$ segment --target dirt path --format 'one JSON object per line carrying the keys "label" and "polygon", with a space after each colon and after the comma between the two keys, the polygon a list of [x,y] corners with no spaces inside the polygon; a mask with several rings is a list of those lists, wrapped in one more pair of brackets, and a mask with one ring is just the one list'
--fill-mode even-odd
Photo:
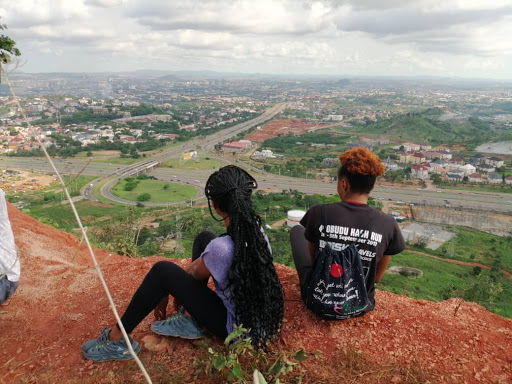
{"label": "dirt path", "polygon": [[[409,250],[406,252],[408,252],[421,255],[426,256],[430,258],[458,265],[465,266],[476,267],[476,266],[480,267],[485,270],[489,270],[493,267],[479,263],[471,262],[466,262],[452,259],[448,259],[436,256],[423,252]],[[505,275],[509,280],[512,280],[512,274],[505,270],[501,269],[499,271]]]}

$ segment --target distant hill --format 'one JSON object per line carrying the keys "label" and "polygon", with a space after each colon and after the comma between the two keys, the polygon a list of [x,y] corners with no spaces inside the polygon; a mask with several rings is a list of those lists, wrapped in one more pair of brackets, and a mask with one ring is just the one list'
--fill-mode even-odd
{"label": "distant hill", "polygon": [[420,113],[409,113],[382,120],[364,125],[360,124],[353,127],[350,131],[359,133],[398,139],[406,141],[422,142],[429,143],[433,145],[446,144],[463,144],[470,148],[491,140],[505,139],[511,135],[510,129],[473,117],[444,120],[440,119],[442,112],[437,109],[430,109]]}

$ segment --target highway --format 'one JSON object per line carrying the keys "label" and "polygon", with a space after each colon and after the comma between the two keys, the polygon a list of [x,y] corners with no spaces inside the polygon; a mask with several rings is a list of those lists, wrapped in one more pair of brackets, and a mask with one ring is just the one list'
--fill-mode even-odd
{"label": "highway", "polygon": [[[512,194],[504,193],[471,192],[442,189],[444,190],[433,190],[380,186],[378,184],[372,193],[371,197],[388,201],[402,201],[408,203],[456,207],[491,210],[501,212],[512,213]],[[260,171],[252,173],[258,183],[260,189],[267,192],[277,192],[290,189],[309,194],[316,193],[328,196],[336,194],[336,183],[324,182],[317,180],[265,174]],[[55,159],[55,165],[61,174],[77,174],[82,170],[82,174],[101,177],[112,175],[124,176],[127,167],[106,163],[89,163],[86,167],[87,159],[77,159],[65,160]],[[156,166],[149,171],[147,175],[152,175],[161,180],[172,182],[187,184],[195,187],[198,191],[193,200],[202,199],[204,185],[211,171],[193,170],[183,170]],[[0,168],[29,170],[35,172],[52,172],[46,159],[3,157],[0,157]],[[131,201],[126,201],[113,196],[118,201],[129,204],[136,204]],[[105,194],[108,188],[104,186],[101,191]],[[143,167],[145,163],[138,163],[137,167]],[[154,163],[153,158],[145,161]]]}
{"label": "highway", "polygon": [[[91,192],[94,184],[107,179],[111,179],[101,187],[101,194],[110,200],[125,204],[133,205],[137,202],[121,199],[110,192],[111,187],[124,177],[144,172],[161,180],[191,185],[197,189],[197,195],[190,200],[195,201],[204,197],[203,187],[211,171],[188,170],[160,167],[160,163],[171,158],[180,158],[184,152],[201,148],[205,151],[210,151],[216,143],[225,141],[250,128],[259,125],[272,118],[286,108],[287,103],[281,103],[269,108],[266,112],[254,119],[225,129],[204,138],[197,138],[171,148],[128,166],[116,164],[95,162],[85,158],[52,159],[60,174],[81,174],[99,177],[95,181],[84,189],[83,193],[86,198],[97,201]],[[372,197],[381,200],[419,204],[490,210],[512,214],[512,194],[458,191],[452,190],[434,190],[380,186],[378,184],[372,193]],[[259,189],[268,192],[278,192],[292,189],[308,194],[316,193],[328,196],[336,194],[336,183],[266,173],[245,163],[236,163],[251,172],[258,182]],[[33,172],[54,173],[46,158],[20,157],[22,158],[0,156],[0,168],[29,170]],[[230,162],[227,158],[210,153],[209,157],[214,158],[226,164]],[[169,205],[169,203],[158,204],[145,202],[147,206]]]}

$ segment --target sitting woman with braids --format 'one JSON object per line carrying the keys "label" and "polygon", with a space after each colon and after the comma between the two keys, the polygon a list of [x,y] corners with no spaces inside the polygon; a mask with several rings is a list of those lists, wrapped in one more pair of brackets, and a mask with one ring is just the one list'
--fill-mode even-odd
{"label": "sitting woman with braids", "polygon": [[[251,200],[252,190],[258,187],[255,179],[242,169],[229,165],[212,174],[206,183],[205,192],[213,218],[212,207],[220,217],[217,221],[223,221],[228,233],[218,238],[210,232],[203,232],[196,237],[193,247],[191,263],[185,270],[170,261],[158,261],[148,273],[134,295],[121,320],[127,333],[131,332],[153,309],[156,320],[150,328],[157,334],[192,339],[202,337],[202,328],[223,339],[233,331],[235,325],[240,325],[249,330],[248,335],[256,346],[263,344],[279,332],[284,312],[284,295],[273,262],[270,245],[263,231],[260,218],[254,211]],[[123,360],[131,358],[127,345],[117,324],[109,328],[105,328],[98,339],[88,341],[81,347],[85,357],[94,361]],[[175,308],[181,307],[177,314],[165,319],[169,295],[174,296]],[[206,285],[211,275],[217,291],[212,290]],[[142,347],[130,338],[133,350],[138,353]]]}

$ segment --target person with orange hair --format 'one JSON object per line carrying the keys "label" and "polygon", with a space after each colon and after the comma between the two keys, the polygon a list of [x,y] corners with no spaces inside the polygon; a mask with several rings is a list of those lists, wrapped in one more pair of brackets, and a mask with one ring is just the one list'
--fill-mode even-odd
{"label": "person with orange hair", "polygon": [[392,256],[405,250],[405,243],[400,230],[394,218],[376,210],[368,205],[368,199],[378,176],[384,174],[385,168],[378,156],[365,148],[360,147],[350,149],[339,156],[341,166],[338,171],[337,192],[342,201],[334,203],[315,205],[309,209],[298,225],[291,229],[290,237],[292,252],[300,283],[302,297],[305,302],[308,288],[317,255],[321,255],[324,248],[328,246],[334,251],[343,251],[353,243],[361,260],[365,286],[370,303],[363,314],[373,310],[375,306],[375,283],[381,280]]}

